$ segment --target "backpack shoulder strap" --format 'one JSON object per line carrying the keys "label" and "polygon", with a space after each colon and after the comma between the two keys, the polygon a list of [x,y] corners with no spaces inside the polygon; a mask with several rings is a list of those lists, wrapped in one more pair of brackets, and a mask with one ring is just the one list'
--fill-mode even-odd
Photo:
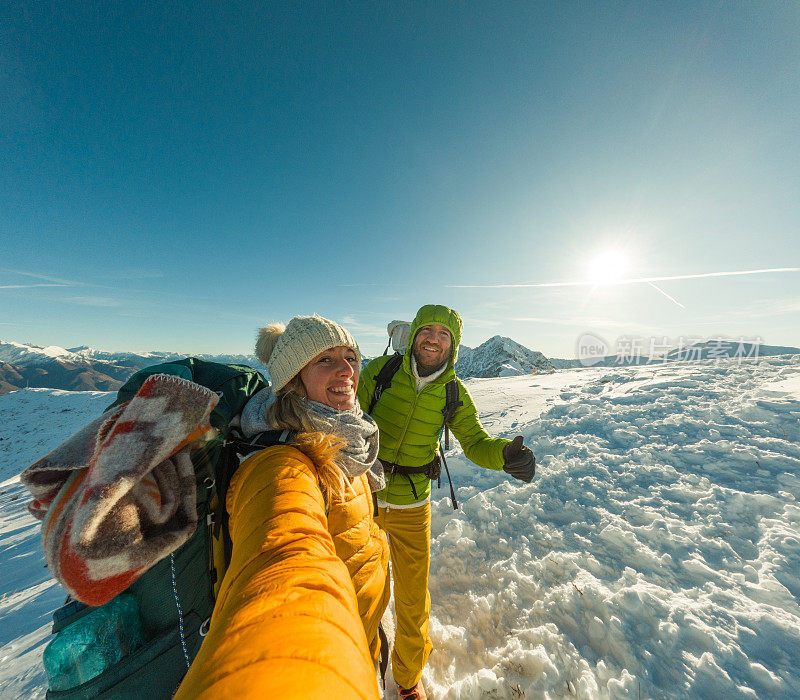
{"label": "backpack shoulder strap", "polygon": [[249,456],[252,453],[271,446],[282,444],[288,444],[294,441],[297,436],[297,433],[287,430],[276,429],[263,431],[250,438],[245,438],[233,430],[225,444],[232,445],[235,449],[237,454],[243,457]]}
{"label": "backpack shoulder strap", "polygon": [[296,433],[288,430],[267,430],[257,434],[251,438],[245,438],[235,430],[231,430],[226,437],[218,463],[216,478],[217,510],[214,519],[213,535],[222,539],[225,562],[226,567],[230,560],[233,548],[228,523],[229,518],[226,506],[227,493],[231,479],[239,465],[241,457],[246,457],[253,453],[275,445],[291,443],[296,437]]}
{"label": "backpack shoulder strap", "polygon": [[445,426],[453,417],[459,407],[463,406],[463,401],[459,401],[459,388],[457,380],[453,379],[445,384],[445,405],[442,411],[443,415],[443,422]]}
{"label": "backpack shoulder strap", "polygon": [[402,364],[403,359],[403,355],[398,352],[393,355],[381,368],[376,376],[376,385],[367,413],[372,414],[374,408],[383,392],[391,386],[392,379]]}
{"label": "backpack shoulder strap", "polygon": [[463,406],[463,401],[459,401],[459,388],[457,379],[452,379],[445,386],[445,404],[442,410],[443,416],[443,426],[445,445],[445,450],[449,449],[449,433],[448,424],[455,414],[459,407]]}

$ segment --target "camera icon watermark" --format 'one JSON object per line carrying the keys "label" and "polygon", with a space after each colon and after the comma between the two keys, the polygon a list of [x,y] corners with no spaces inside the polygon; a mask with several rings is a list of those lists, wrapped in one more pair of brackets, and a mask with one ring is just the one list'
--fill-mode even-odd
{"label": "camera icon watermark", "polygon": [[579,336],[576,346],[576,357],[582,366],[587,367],[592,367],[602,362],[609,353],[609,345],[605,340],[597,335],[590,333],[584,333]]}

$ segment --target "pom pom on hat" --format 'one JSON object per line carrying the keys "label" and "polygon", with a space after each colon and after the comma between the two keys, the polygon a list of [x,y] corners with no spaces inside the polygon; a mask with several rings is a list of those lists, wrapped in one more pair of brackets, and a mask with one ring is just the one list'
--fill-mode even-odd
{"label": "pom pom on hat", "polygon": [[267,325],[258,331],[255,349],[255,356],[262,364],[267,365],[272,354],[276,344],[286,328],[285,324],[279,322],[275,322]]}
{"label": "pom pom on hat", "polygon": [[355,352],[359,366],[361,362],[361,355],[357,344],[351,334],[339,324],[319,316],[300,316],[293,318],[286,327],[281,323],[272,323],[259,330],[255,350],[256,357],[267,367],[274,392],[280,391],[306,364],[323,351],[339,346],[349,347]]}

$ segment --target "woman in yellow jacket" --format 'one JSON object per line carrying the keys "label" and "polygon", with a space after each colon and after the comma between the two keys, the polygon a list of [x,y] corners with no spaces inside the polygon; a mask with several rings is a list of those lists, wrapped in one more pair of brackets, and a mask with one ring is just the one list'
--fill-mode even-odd
{"label": "woman in yellow jacket", "polygon": [[297,432],[294,443],[267,448],[244,461],[232,478],[227,497],[233,552],[213,613],[209,632],[177,693],[177,698],[258,696],[288,698],[324,697],[373,698],[378,696],[374,662],[379,657],[378,624],[389,599],[388,550],[385,537],[372,519],[372,493],[384,486],[382,467],[376,460],[378,447],[377,425],[359,407],[355,397],[362,357],[353,338],[344,328],[322,317],[295,317],[286,327],[277,323],[260,330],[255,354],[268,368],[274,394],[262,397],[242,417],[242,427],[251,433],[260,426]]}

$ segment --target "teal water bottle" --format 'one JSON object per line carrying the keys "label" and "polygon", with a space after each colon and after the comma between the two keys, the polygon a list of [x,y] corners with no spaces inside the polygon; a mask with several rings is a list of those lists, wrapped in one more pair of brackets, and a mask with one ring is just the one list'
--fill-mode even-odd
{"label": "teal water bottle", "polygon": [[56,691],[70,689],[87,682],[118,662],[125,656],[141,646],[144,641],[138,603],[133,595],[121,594],[102,606],[95,608],[59,631],[44,650],[43,661],[50,689]]}

